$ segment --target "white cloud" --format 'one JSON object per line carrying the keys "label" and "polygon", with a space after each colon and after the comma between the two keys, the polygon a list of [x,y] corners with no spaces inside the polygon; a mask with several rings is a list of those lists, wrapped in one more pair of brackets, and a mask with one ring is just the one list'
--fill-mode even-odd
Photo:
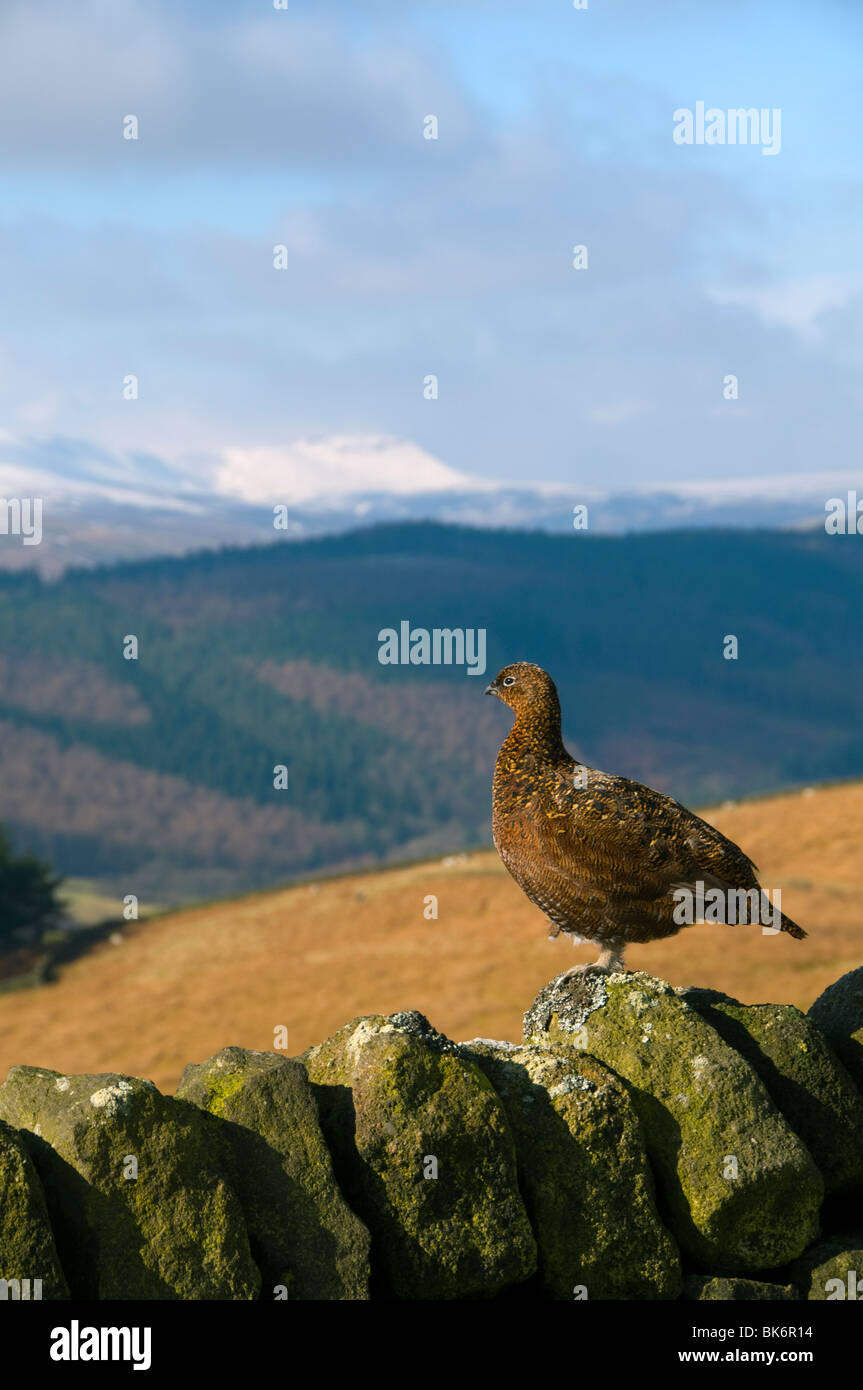
{"label": "white cloud", "polygon": [[[75,6],[37,6],[5,0],[0,10],[0,122],[14,137],[5,141],[0,160],[6,166],[85,167],[89,177],[115,169],[244,168],[356,169],[389,160],[413,162],[421,145],[421,120],[427,109],[446,119],[448,159],[474,131],[475,117],[470,103],[441,65],[437,44],[419,50],[380,39],[373,50],[351,38],[350,28],[331,18],[299,13],[286,17],[265,6],[235,4],[221,14],[195,16],[195,5],[156,5],[153,0],[79,0]],[[129,113],[140,119],[139,140],[123,140],[121,121]]]}
{"label": "white cloud", "polygon": [[384,492],[395,496],[448,491],[473,485],[473,480],[446,465],[412,442],[383,436],[330,436],[298,440],[285,447],[233,447],[223,450],[223,464],[217,469],[214,487],[219,494],[253,502],[306,503],[323,499],[331,500],[357,494]]}
{"label": "white cloud", "polygon": [[707,505],[720,505],[726,502],[759,501],[792,501],[799,503],[815,500],[821,505],[826,497],[837,491],[860,489],[863,484],[863,474],[858,470],[836,469],[826,471],[803,473],[792,473],[746,477],[737,476],[640,484],[633,487],[632,492],[639,495],[667,494]]}
{"label": "white cloud", "polygon": [[129,508],[147,508],[180,513],[194,514],[201,511],[201,505],[188,502],[179,496],[161,491],[148,492],[137,488],[79,478],[70,479],[54,472],[21,465],[0,463],[0,497],[38,497],[64,503],[72,499],[83,501],[110,502]]}
{"label": "white cloud", "polygon": [[715,303],[747,309],[754,313],[769,327],[778,325],[788,327],[805,337],[815,336],[819,328],[819,321],[825,313],[846,308],[858,297],[863,289],[863,276],[857,274],[809,276],[773,285],[740,289],[713,289],[708,292]]}

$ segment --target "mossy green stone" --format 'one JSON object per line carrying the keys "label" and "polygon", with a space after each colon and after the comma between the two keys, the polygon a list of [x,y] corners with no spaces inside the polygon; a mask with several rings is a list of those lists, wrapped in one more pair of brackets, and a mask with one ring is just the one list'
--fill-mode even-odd
{"label": "mossy green stone", "polygon": [[368,1295],[370,1237],[367,1229],[346,1203],[338,1187],[321,1129],[315,1099],[304,1067],[300,1063],[274,1054],[227,1047],[203,1064],[186,1066],[176,1096],[201,1107],[215,1117],[225,1149],[230,1179],[243,1204],[252,1250],[264,1278],[264,1298],[276,1297],[275,1290],[283,1286],[292,1300],[366,1300]]}
{"label": "mossy green stone", "polygon": [[568,1043],[597,1057],[626,1080],[635,1103],[671,1230],[696,1268],[719,1275],[758,1272],[793,1260],[818,1234],[818,1215],[825,1185],[810,1154],[790,1128],[749,1063],[725,1043],[713,1027],[665,982],[642,973],[608,975],[594,969],[568,979],[560,977],[544,988],[524,1018],[527,1041]]}
{"label": "mossy green stone", "polygon": [[863,966],[847,973],[824,991],[809,1009],[808,1015],[824,1035],[847,1069],[859,1090],[863,1093]]}
{"label": "mossy green stone", "polygon": [[689,1276],[684,1281],[684,1298],[694,1301],[795,1301],[799,1296],[792,1286],[758,1281],[742,1278],[721,1278],[697,1276]]}
{"label": "mossy green stone", "polygon": [[[24,1135],[0,1120],[0,1281],[19,1281],[17,1292],[20,1296],[22,1281],[29,1281],[29,1297],[35,1297],[36,1281],[40,1281],[40,1297],[44,1300],[66,1299],[69,1291],[57,1253],[41,1182],[24,1143]],[[9,1297],[16,1296],[10,1289]]]}
{"label": "mossy green stone", "polygon": [[850,1299],[863,1302],[863,1225],[832,1236],[813,1245],[790,1267],[788,1274],[791,1281],[808,1301],[841,1301]]}
{"label": "mossy green stone", "polygon": [[572,1299],[582,1287],[589,1299],[675,1299],[680,1295],[681,1279],[677,1246],[657,1215],[653,1181],[647,1160],[641,1126],[626,1087],[614,1073],[590,1056],[575,1054],[570,1047],[525,1046],[477,1040],[459,1045],[459,1050],[482,1068],[504,1105],[515,1140],[520,1185],[539,1249],[539,1280],[545,1292],[555,1299]]}
{"label": "mossy green stone", "polygon": [[114,1074],[67,1076],[37,1067],[14,1067],[0,1091],[0,1117],[19,1128],[42,1180],[58,1250],[74,1298],[102,1299],[254,1299],[260,1289],[260,1275],[252,1259],[242,1209],[220,1163],[208,1119],[194,1106],[162,1095],[151,1082]]}
{"label": "mossy green stone", "polygon": [[722,1038],[751,1064],[793,1130],[808,1148],[824,1179],[826,1194],[847,1197],[863,1194],[863,1099],[847,1071],[810,1018],[791,1005],[745,1005],[713,991],[694,989],[675,991],[716,1028]]}
{"label": "mossy green stone", "polygon": [[536,1246],[518,1188],[514,1142],[502,1103],[478,1064],[460,1055],[455,1045],[435,1032],[419,1014],[358,1018],[301,1058],[316,1089],[323,1126],[343,1191],[372,1232],[373,1290],[386,1296],[409,1299],[488,1298],[529,1277],[536,1269]]}

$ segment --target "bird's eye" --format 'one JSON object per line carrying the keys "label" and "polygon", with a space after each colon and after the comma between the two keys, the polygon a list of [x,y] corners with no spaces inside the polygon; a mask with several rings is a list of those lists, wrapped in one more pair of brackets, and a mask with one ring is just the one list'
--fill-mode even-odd
{"label": "bird's eye", "polygon": [[515,677],[511,676],[504,677],[503,684],[506,686],[512,686],[515,682]]}

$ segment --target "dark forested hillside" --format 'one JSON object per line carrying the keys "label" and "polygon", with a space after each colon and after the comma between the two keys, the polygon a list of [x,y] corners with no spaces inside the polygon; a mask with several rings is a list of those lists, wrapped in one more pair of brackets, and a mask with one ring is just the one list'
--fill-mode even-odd
{"label": "dark forested hillside", "polygon": [[[570,746],[584,760],[651,782],[692,803],[863,773],[863,542],[856,536],[755,532],[688,532],[605,538],[465,530],[429,524],[377,528],[330,539],[214,553],[74,574],[51,586],[30,577],[0,580],[0,814],[17,846],[49,857],[60,872],[103,879],[114,890],[175,899],[234,891],[315,870],[432,853],[488,840],[491,764],[509,715],[481,692],[499,666],[520,658],[546,665],[559,685]],[[380,665],[378,632],[406,620],[415,628],[483,628],[487,634],[487,674],[469,677],[465,667]],[[275,765],[289,768],[287,791],[273,788]],[[138,638],[138,660],[123,659],[126,637]],[[738,660],[723,659],[724,640],[738,638]]]}

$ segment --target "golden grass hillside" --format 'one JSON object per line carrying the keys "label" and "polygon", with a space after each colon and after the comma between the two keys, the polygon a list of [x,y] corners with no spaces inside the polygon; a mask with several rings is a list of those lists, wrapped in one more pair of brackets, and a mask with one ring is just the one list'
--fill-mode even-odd
{"label": "golden grass hillside", "polygon": [[[184,910],[129,927],[119,945],[107,944],[69,966],[54,985],[0,997],[0,1079],[10,1065],[26,1063],[68,1072],[123,1072],[151,1079],[163,1090],[172,1091],[186,1062],[203,1060],[227,1044],[270,1050],[278,1027],[289,1029],[289,1052],[297,1053],[359,1014],[418,1009],[449,1037],[519,1039],[523,1012],[543,984],[570,964],[595,957],[593,948],[573,949],[564,937],[550,943],[543,915],[526,901],[491,851],[385,871],[344,877]],[[758,928],[697,925],[669,940],[631,949],[626,962],[678,984],[710,985],[746,1002],[788,1002],[805,1009],[829,983],[863,961],[863,784],[857,782],[725,806],[705,815],[755,859],[767,890],[782,889],[782,907],[811,933],[805,942],[761,934]],[[438,897],[438,920],[423,917],[427,894]]]}

